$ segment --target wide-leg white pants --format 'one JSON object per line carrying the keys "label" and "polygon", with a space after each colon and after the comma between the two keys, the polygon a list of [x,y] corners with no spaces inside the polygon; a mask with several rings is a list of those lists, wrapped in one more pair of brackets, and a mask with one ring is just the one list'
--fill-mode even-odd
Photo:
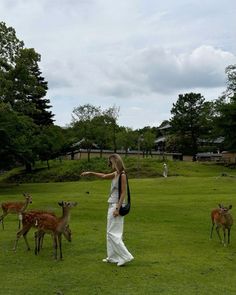
{"label": "wide-leg white pants", "polygon": [[114,209],[115,211],[116,204],[109,204],[108,212],[107,217],[107,258],[108,258],[110,262],[118,263],[124,261],[129,261],[133,259],[133,257],[124,244],[123,239],[122,241],[124,222],[124,218],[123,216],[119,216],[115,217],[113,215]]}

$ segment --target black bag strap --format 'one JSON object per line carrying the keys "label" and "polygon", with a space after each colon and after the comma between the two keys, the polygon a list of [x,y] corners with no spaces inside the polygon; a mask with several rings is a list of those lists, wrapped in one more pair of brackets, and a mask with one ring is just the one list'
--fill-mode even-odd
{"label": "black bag strap", "polygon": [[126,175],[127,191],[128,203],[131,203],[130,192],[128,180],[128,178],[127,174],[126,174],[123,172],[122,172],[119,177],[118,188],[119,195],[118,199],[120,199],[121,185],[121,175],[124,174]]}

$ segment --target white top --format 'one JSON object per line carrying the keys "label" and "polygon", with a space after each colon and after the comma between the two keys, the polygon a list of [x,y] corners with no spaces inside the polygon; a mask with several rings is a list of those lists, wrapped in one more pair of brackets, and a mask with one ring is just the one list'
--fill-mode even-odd
{"label": "white top", "polygon": [[119,197],[118,185],[119,179],[119,175],[116,176],[112,179],[110,193],[108,200],[108,203],[112,204],[113,203],[118,203]]}

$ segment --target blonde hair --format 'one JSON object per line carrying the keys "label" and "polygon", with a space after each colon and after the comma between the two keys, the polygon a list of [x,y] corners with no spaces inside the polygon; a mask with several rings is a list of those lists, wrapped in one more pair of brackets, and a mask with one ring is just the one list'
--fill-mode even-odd
{"label": "blonde hair", "polygon": [[113,155],[110,155],[108,159],[109,159],[109,161],[113,160],[112,162],[114,166],[114,167],[118,173],[122,173],[120,172],[125,171],[125,167],[122,159],[120,156],[121,155],[115,154],[111,154]]}

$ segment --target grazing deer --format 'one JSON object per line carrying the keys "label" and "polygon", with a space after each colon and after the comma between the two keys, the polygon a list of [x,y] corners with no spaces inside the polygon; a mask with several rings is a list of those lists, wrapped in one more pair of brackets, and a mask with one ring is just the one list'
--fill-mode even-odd
{"label": "grazing deer", "polygon": [[43,214],[38,216],[35,221],[35,227],[38,228],[38,232],[35,233],[35,252],[36,256],[38,254],[38,250],[40,247],[40,242],[41,236],[43,232],[52,234],[53,238],[54,258],[57,259],[57,250],[59,245],[60,254],[60,258],[62,261],[62,247],[61,238],[62,234],[65,230],[65,229],[68,224],[70,216],[70,210],[71,208],[76,206],[78,202],[69,202],[63,201],[58,203],[62,208],[63,209],[63,213],[61,217],[57,217],[51,216],[47,214]]}
{"label": "grazing deer", "polygon": [[29,194],[25,193],[24,192],[25,202],[5,202],[1,204],[1,206],[3,213],[1,217],[0,218],[0,222],[2,222],[2,227],[4,231],[4,223],[3,221],[5,217],[9,214],[18,214],[19,224],[18,228],[20,229],[21,221],[22,217],[22,213],[25,211],[28,206],[28,205],[32,203],[32,198]]}
{"label": "grazing deer", "polygon": [[[17,245],[18,245],[18,241],[23,234],[23,236],[24,240],[27,247],[27,250],[30,250],[30,247],[27,239],[27,235],[29,231],[32,227],[35,227],[35,224],[38,216],[44,214],[50,215],[56,217],[56,215],[52,212],[41,210],[30,210],[32,211],[24,212],[22,214],[22,229],[17,232],[17,235],[13,250],[16,251]],[[63,232],[64,237],[70,242],[71,242],[72,238],[72,234],[68,224]],[[45,232],[41,232],[40,238],[41,236],[41,238],[39,246],[40,246],[40,250],[42,247],[43,239]]]}
{"label": "grazing deer", "polygon": [[[215,225],[216,225],[216,231],[219,238],[222,242],[226,247],[226,229],[228,232],[228,245],[230,242],[230,233],[231,227],[233,224],[233,220],[232,216],[229,211],[232,207],[232,205],[229,205],[229,207],[224,207],[223,205],[219,204],[219,208],[216,208],[211,211],[212,228],[211,229],[210,238],[212,239],[213,230]],[[222,226],[224,237],[224,238],[222,241],[220,234],[220,229]]]}

